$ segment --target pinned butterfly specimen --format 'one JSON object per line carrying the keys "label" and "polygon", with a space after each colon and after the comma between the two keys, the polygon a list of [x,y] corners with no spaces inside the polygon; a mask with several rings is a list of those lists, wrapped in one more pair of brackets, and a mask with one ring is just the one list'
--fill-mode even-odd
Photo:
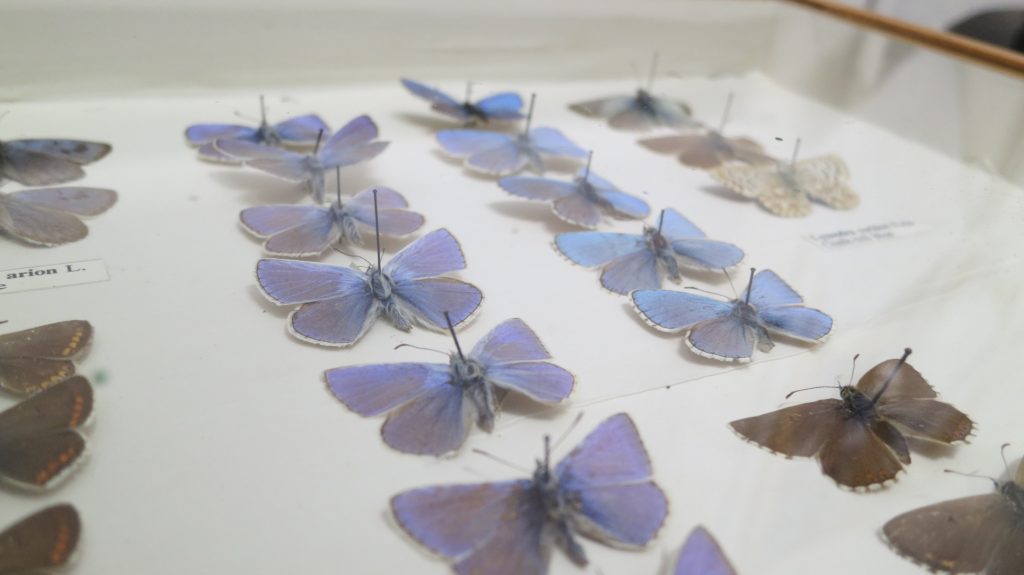
{"label": "pinned butterfly specimen", "polygon": [[624,130],[645,131],[661,126],[674,128],[687,127],[694,127],[699,124],[690,117],[691,111],[687,104],[654,96],[651,92],[657,66],[657,54],[653,59],[647,89],[639,88],[635,95],[615,96],[577,103],[569,106],[571,110],[585,116],[607,119],[610,127]]}
{"label": "pinned butterfly specimen", "polygon": [[431,103],[431,109],[466,124],[481,122],[518,120],[524,117],[521,111],[524,102],[517,93],[505,92],[494,94],[476,102],[470,102],[470,91],[472,84],[467,83],[465,100],[460,103],[456,99],[437,89],[409,79],[400,79],[403,86],[413,94]]}
{"label": "pinned butterfly specimen", "polygon": [[646,217],[650,212],[650,207],[644,200],[624,192],[610,182],[594,174],[590,169],[592,154],[588,154],[587,164],[571,183],[555,179],[534,177],[506,177],[499,180],[498,185],[507,192],[531,200],[552,202],[554,213],[561,219],[572,224],[588,228],[596,228],[605,213],[619,218],[638,219]]}
{"label": "pinned butterfly specimen", "polygon": [[823,472],[840,485],[851,488],[869,488],[893,479],[911,459],[906,438],[949,444],[967,439],[973,428],[972,420],[952,406],[936,400],[937,395],[917,370],[905,362],[912,350],[906,349],[901,358],[882,362],[864,374],[857,384],[840,387],[840,398],[822,400],[794,406],[759,416],[733,421],[730,425],[741,436],[772,451],[791,457],[818,457]]}
{"label": "pinned butterfly specimen", "polygon": [[19,139],[21,140],[0,141],[0,183],[6,178],[27,186],[46,186],[63,183],[82,178],[85,174],[82,166],[99,160],[106,156],[112,149],[109,144],[87,141],[63,139]]}
{"label": "pinned butterfly specimen", "polygon": [[377,141],[378,129],[369,116],[364,115],[356,118],[344,126],[321,146],[319,140],[311,153],[307,154],[272,147],[243,140],[219,139],[213,143],[218,150],[242,161],[247,165],[285,180],[300,183],[305,183],[317,203],[323,203],[325,190],[325,173],[330,170],[355,164],[371,159],[383,151],[389,142]]}
{"label": "pinned butterfly specimen", "polygon": [[691,532],[679,553],[675,567],[671,574],[675,575],[736,575],[736,571],[730,563],[714,537],[702,526],[698,526]]}
{"label": "pinned butterfly specimen", "polygon": [[729,94],[722,120],[717,130],[706,126],[694,133],[655,137],[639,140],[640,144],[656,152],[676,155],[681,163],[694,168],[708,170],[733,162],[748,164],[776,163],[774,159],[764,153],[760,145],[754,140],[743,137],[727,137],[723,135],[724,128],[727,122],[734,95]]}
{"label": "pinned butterfly specimen", "polygon": [[650,462],[634,423],[628,415],[621,413],[607,418],[553,469],[550,464],[549,440],[546,436],[543,461],[538,461],[532,478],[490,483],[427,487],[400,493],[391,499],[391,509],[400,527],[420,544],[449,561],[457,574],[486,573],[493,575],[546,574],[553,547],[561,548],[576,565],[585,566],[588,561],[578,535],[618,548],[639,549],[654,539],[668,515],[668,500],[653,480]]}
{"label": "pinned butterfly specimen", "polygon": [[842,159],[836,156],[826,156],[797,160],[798,142],[791,163],[778,162],[773,165],[754,165],[732,164],[719,167],[709,172],[712,177],[738,194],[757,200],[766,210],[783,217],[803,217],[810,214],[812,199],[835,209],[846,210],[856,207],[859,203],[859,197],[847,184],[848,170]]}
{"label": "pinned butterfly specimen", "polygon": [[680,265],[697,269],[716,270],[737,265],[743,258],[745,253],[733,244],[707,239],[704,233],[678,212],[670,208],[661,211],[657,227],[644,226],[642,234],[631,234],[589,231],[561,233],[556,236],[555,245],[562,254],[574,263],[586,267],[602,267],[601,285],[610,291],[624,295],[638,289],[658,289],[665,274],[674,282],[681,282]]}
{"label": "pinned butterfly specimen", "polygon": [[447,230],[440,229],[429,233],[399,251],[386,265],[382,265],[379,238],[377,265],[368,262],[366,271],[332,265],[281,259],[262,259],[257,263],[256,273],[260,288],[268,299],[279,305],[300,305],[288,317],[289,331],[298,338],[316,344],[335,347],[347,347],[355,343],[382,314],[400,330],[409,331],[415,323],[438,331],[446,329],[445,312],[449,312],[453,324],[458,325],[470,317],[482,302],[482,293],[473,285],[456,279],[440,276],[465,268],[465,260],[459,244]]}
{"label": "pinned butterfly specimen", "polygon": [[94,216],[103,213],[117,201],[117,193],[107,189],[79,187],[29,189],[5,194],[0,192],[0,230],[10,236],[27,243],[49,247],[75,242],[86,237],[89,230],[79,216]]}
{"label": "pinned butterfly specimen", "polygon": [[484,337],[467,355],[463,353],[454,331],[450,328],[458,353],[451,353],[447,364],[405,363],[338,367],[324,372],[330,391],[348,407],[364,417],[389,414],[381,432],[385,443],[402,452],[425,455],[440,455],[456,450],[463,444],[474,421],[481,430],[492,432],[502,397],[508,392],[518,393],[544,404],[554,405],[564,401],[574,388],[574,378],[571,373],[547,361],[550,355],[533,331],[521,319],[511,319],[500,324]]}
{"label": "pinned butterfly specimen", "polygon": [[200,157],[207,160],[225,162],[237,162],[233,157],[225,154],[214,147],[214,142],[219,139],[228,140],[241,140],[274,147],[290,146],[295,147],[311,147],[316,144],[321,133],[329,133],[330,129],[319,116],[312,114],[295,117],[273,125],[267,122],[264,98],[260,95],[260,104],[261,118],[260,123],[256,128],[233,124],[195,124],[188,127],[184,133],[188,144],[199,148]]}
{"label": "pinned butterfly specimen", "polygon": [[75,362],[83,355],[90,345],[93,331],[90,322],[79,320],[69,320],[45,325],[0,336],[0,388],[18,395],[26,396],[35,394],[67,379],[75,374]]}
{"label": "pinned butterfly specimen", "polygon": [[498,176],[516,173],[529,166],[532,171],[542,173],[544,169],[542,155],[574,159],[584,159],[588,153],[572,142],[559,131],[549,127],[530,128],[535,98],[532,96],[524,132],[514,135],[497,132],[470,129],[444,130],[438,132],[436,138],[446,153],[457,158],[463,158],[467,167],[478,172]]}
{"label": "pinned butterfly specimen", "polygon": [[1019,464],[1012,480],[1001,483],[993,479],[997,492],[946,501],[906,512],[888,521],[883,528],[884,537],[895,552],[931,570],[952,573],[984,573],[988,575],[1016,575],[1024,573],[1024,474],[1024,464]]}
{"label": "pinned butterfly specimen", "polygon": [[664,290],[637,290],[630,294],[634,308],[650,326],[662,331],[675,332],[686,330],[686,345],[696,354],[716,360],[745,362],[750,360],[755,346],[762,352],[769,352],[774,346],[771,336],[775,334],[811,343],[820,343],[831,331],[833,322],[831,317],[818,310],[804,306],[801,296],[771,270],[756,272],[752,269],[748,288],[736,299],[728,301],[685,292]]}
{"label": "pinned butterfly specimen", "polygon": [[[379,219],[381,235],[400,237],[413,233],[423,225],[425,219],[421,214],[407,210],[409,204],[401,194],[388,188],[380,187],[363,190],[351,198],[342,201],[339,181],[336,201],[329,206],[271,205],[246,208],[240,214],[241,223],[246,230],[260,238],[266,238],[264,249],[269,255],[289,257],[309,257],[318,256],[331,247],[342,241],[362,245],[362,233],[368,229],[372,230]],[[378,212],[375,218],[374,203],[374,194],[378,200]]]}
{"label": "pinned butterfly specimen", "polygon": [[54,487],[74,469],[85,451],[85,439],[77,430],[88,422],[93,404],[92,389],[86,378],[75,376],[36,394],[0,414],[0,479],[25,488],[46,489]]}
{"label": "pinned butterfly specimen", "polygon": [[69,504],[59,504],[44,509],[22,519],[0,533],[0,575],[27,575],[45,572],[65,566],[74,554],[80,537],[81,525],[77,510]]}

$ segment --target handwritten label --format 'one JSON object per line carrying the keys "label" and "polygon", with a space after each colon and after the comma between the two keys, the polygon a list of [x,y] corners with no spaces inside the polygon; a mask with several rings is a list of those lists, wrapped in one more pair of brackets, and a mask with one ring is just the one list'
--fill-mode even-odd
{"label": "handwritten label", "polygon": [[35,290],[49,289],[96,282],[109,281],[109,275],[104,261],[99,259],[2,270],[0,270],[0,295],[10,293]]}
{"label": "handwritten label", "polygon": [[908,220],[899,220],[890,222],[865,226],[858,228],[843,229],[832,232],[820,234],[812,234],[804,237],[809,241],[822,248],[837,248],[898,238],[907,236],[923,231],[915,222]]}

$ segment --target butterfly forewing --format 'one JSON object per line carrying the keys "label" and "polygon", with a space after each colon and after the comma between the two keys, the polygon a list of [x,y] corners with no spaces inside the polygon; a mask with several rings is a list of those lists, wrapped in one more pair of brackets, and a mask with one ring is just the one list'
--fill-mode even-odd
{"label": "butterfly forewing", "polygon": [[834,399],[827,399],[789,407],[762,415],[733,421],[729,425],[742,437],[774,452],[789,456],[812,457],[817,454],[827,439],[833,436],[841,421],[842,401]]}
{"label": "butterfly forewing", "polygon": [[81,527],[78,513],[72,505],[62,504],[47,508],[23,519],[0,533],[0,575],[29,575],[64,566],[74,553],[79,539]]}
{"label": "butterfly forewing", "polygon": [[704,527],[699,526],[691,532],[680,551],[672,575],[736,575],[736,571],[730,563],[716,540]]}
{"label": "butterfly forewing", "polygon": [[83,376],[75,376],[27,399],[7,410],[0,413],[0,441],[11,439],[52,433],[67,429],[77,429],[88,421],[91,415],[93,404],[92,387]]}
{"label": "butterfly forewing", "polygon": [[87,321],[72,320],[45,325],[0,336],[0,387],[21,395],[30,395],[66,379],[75,373],[73,360],[81,356],[91,343],[92,327]]}

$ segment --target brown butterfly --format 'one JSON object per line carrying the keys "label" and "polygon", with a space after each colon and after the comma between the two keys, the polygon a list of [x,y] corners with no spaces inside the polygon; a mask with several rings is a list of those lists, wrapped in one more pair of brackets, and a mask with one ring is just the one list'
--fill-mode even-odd
{"label": "brown butterfly", "polygon": [[666,136],[638,140],[640,144],[655,152],[670,154],[676,154],[681,163],[697,169],[710,170],[731,162],[755,165],[762,164],[774,164],[775,160],[763,152],[761,146],[754,140],[744,137],[726,137],[719,131],[708,129],[701,133]]}
{"label": "brown butterfly", "polygon": [[950,405],[936,400],[937,395],[917,370],[905,362],[911,351],[908,347],[899,360],[893,359],[880,363],[864,374],[856,386],[848,385],[840,387],[840,399],[826,399],[794,406],[758,416],[734,421],[730,425],[741,436],[770,450],[787,456],[818,457],[823,472],[844,487],[865,488],[892,480],[911,460],[906,437],[948,444],[966,440],[973,428],[973,423],[966,415]]}
{"label": "brown butterfly", "polygon": [[82,376],[76,376],[33,396],[0,414],[0,479],[28,488],[47,489],[56,485],[76,466],[85,450],[85,439],[77,430],[87,422],[92,412],[93,398],[91,384]]}
{"label": "brown butterfly", "polygon": [[75,508],[68,504],[60,504],[42,510],[23,519],[0,533],[0,575],[22,575],[35,574],[41,571],[64,566],[75,551],[80,535],[81,528],[79,516]]}
{"label": "brown butterfly", "polygon": [[75,372],[74,360],[82,356],[90,343],[93,331],[88,321],[70,320],[41,326],[0,336],[0,388],[22,396],[32,395],[73,376]]}
{"label": "brown butterfly", "polygon": [[1001,483],[994,480],[997,492],[946,501],[907,512],[888,521],[883,528],[884,536],[894,551],[931,569],[954,573],[985,573],[989,575],[1019,575],[1024,573],[1024,463],[1020,463],[1012,480]]}

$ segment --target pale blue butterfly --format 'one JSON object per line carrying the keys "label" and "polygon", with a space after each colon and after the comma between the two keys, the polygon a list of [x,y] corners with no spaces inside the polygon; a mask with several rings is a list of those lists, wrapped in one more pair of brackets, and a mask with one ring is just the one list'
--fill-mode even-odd
{"label": "pale blue butterfly", "polygon": [[562,233],[556,236],[555,245],[559,251],[574,263],[587,267],[603,266],[600,282],[605,288],[612,292],[625,295],[636,289],[655,289],[661,286],[663,274],[676,282],[681,281],[680,265],[694,269],[716,270],[736,265],[743,259],[745,253],[733,244],[707,239],[704,233],[673,208],[662,210],[657,227],[644,226],[643,234],[633,234],[587,231]]}
{"label": "pale blue butterfly", "polygon": [[299,116],[271,125],[267,122],[264,98],[260,95],[261,122],[256,128],[234,124],[210,123],[190,125],[185,132],[186,140],[191,145],[199,148],[199,155],[202,159],[219,162],[234,163],[239,161],[214,147],[214,142],[219,139],[236,139],[276,147],[286,146],[303,147],[310,147],[315,145],[321,133],[329,133],[330,129],[320,117],[314,114]]}
{"label": "pale blue butterfly", "polygon": [[833,319],[819,310],[803,306],[801,296],[769,269],[757,273],[752,269],[748,288],[736,299],[727,302],[701,295],[677,291],[659,290],[636,290],[630,295],[635,309],[650,325],[662,331],[675,332],[687,330],[686,344],[693,352],[705,357],[723,361],[750,361],[755,344],[761,352],[770,351],[774,345],[770,334],[777,334],[811,343],[819,343],[832,331]]}
{"label": "pale blue butterfly", "polygon": [[524,117],[521,111],[523,104],[521,97],[513,92],[504,92],[491,95],[475,102],[470,101],[470,92],[471,84],[467,83],[466,96],[464,102],[459,102],[454,98],[437,89],[409,79],[401,79],[401,83],[413,94],[430,102],[433,110],[458,120],[464,123],[514,120],[520,119]]}
{"label": "pale blue butterfly", "polygon": [[583,566],[589,562],[577,535],[619,548],[640,549],[655,538],[668,514],[668,500],[652,478],[651,463],[631,417],[621,412],[605,420],[556,466],[551,468],[549,441],[546,436],[543,460],[537,462],[532,478],[500,482],[429,487],[402,492],[391,499],[391,508],[398,525],[416,541],[453,564],[453,570],[458,574],[522,575],[547,573],[552,547],[560,547],[576,565]]}
{"label": "pale blue butterfly", "polygon": [[404,363],[339,367],[324,372],[330,391],[349,408],[365,417],[389,414],[381,432],[385,443],[399,451],[424,455],[439,455],[456,450],[463,444],[474,421],[483,431],[492,432],[501,399],[508,391],[522,394],[540,403],[551,405],[565,401],[574,387],[574,378],[571,373],[547,361],[550,355],[534,332],[521,319],[511,319],[500,324],[485,336],[469,353],[464,355],[453,328],[449,328],[455,341],[457,353],[451,353],[447,364],[421,363]]}
{"label": "pale blue butterfly", "polygon": [[545,127],[530,129],[535,98],[531,97],[531,102],[524,131],[517,135],[472,129],[444,130],[437,133],[436,138],[446,153],[455,157],[465,159],[465,164],[468,168],[491,175],[501,176],[518,172],[527,167],[540,174],[544,169],[543,155],[581,160],[587,156],[587,152],[575,144],[556,129]]}

